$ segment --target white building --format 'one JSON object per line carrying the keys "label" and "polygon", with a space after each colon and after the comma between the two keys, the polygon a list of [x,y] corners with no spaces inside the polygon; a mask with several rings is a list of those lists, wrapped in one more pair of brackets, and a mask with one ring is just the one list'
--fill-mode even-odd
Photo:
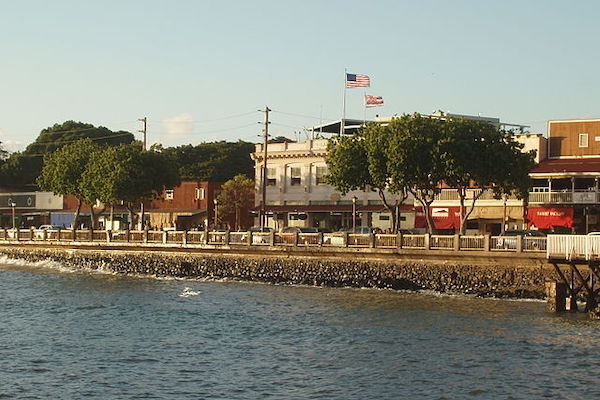
{"label": "white building", "polygon": [[[384,206],[377,192],[369,190],[361,191],[353,191],[343,195],[324,182],[324,178],[327,173],[326,157],[327,139],[314,139],[303,142],[267,144],[267,168],[266,207],[268,215],[268,225],[278,230],[285,226],[316,227],[335,230],[345,227],[352,228],[353,209],[356,217],[355,226],[371,226],[385,230],[391,227],[391,214]],[[256,205],[260,207],[262,187],[261,172],[264,164],[263,145],[258,143],[251,158],[255,161]],[[400,209],[401,228],[414,228],[414,213],[413,200],[409,199]],[[393,203],[397,197],[386,192],[386,197]]]}

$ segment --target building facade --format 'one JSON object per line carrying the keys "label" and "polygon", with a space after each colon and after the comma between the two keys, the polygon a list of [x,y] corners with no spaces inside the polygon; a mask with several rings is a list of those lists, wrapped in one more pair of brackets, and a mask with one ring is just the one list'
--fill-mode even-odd
{"label": "building facade", "polygon": [[[265,206],[268,218],[268,226],[278,229],[289,226],[306,227],[317,227],[334,231],[339,229],[366,226],[386,230],[390,228],[391,214],[384,206],[377,192],[371,190],[357,191],[342,194],[326,183],[324,179],[327,173],[326,157],[328,139],[314,139],[297,143],[279,143],[267,145],[267,163],[266,198]],[[256,202],[257,210],[261,207],[262,179],[262,169],[264,165],[264,151],[262,144],[257,144],[252,158],[255,162]],[[409,199],[396,211],[400,216],[402,228],[414,227],[414,209],[413,200]],[[387,192],[386,197],[393,201],[398,197]]]}
{"label": "building facade", "polygon": [[557,231],[565,230],[582,233],[600,229],[600,152],[600,119],[588,119],[584,120],[564,120],[548,121],[548,134],[547,159],[541,161],[531,174],[533,183],[529,197],[529,206],[528,213],[530,225],[542,229],[551,229]]}

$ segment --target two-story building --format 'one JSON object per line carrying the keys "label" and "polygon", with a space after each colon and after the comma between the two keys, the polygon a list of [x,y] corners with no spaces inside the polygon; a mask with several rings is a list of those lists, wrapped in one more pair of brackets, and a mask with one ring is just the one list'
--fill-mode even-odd
{"label": "two-story building", "polygon": [[548,122],[547,159],[541,161],[530,175],[533,179],[533,186],[529,196],[528,218],[530,225],[542,229],[569,229],[579,233],[584,233],[600,228],[600,184],[600,119],[584,119],[580,120],[554,120]]}
{"label": "two-story building", "polygon": [[145,219],[152,228],[161,229],[170,228],[182,230],[218,225],[219,221],[215,221],[215,207],[218,206],[215,201],[222,183],[204,181],[200,182],[192,181],[184,181],[179,186],[166,190],[157,198],[147,202]]}
{"label": "two-story building", "polygon": [[[364,226],[376,227],[385,230],[390,228],[391,218],[390,212],[386,210],[377,192],[371,190],[353,191],[343,195],[325,182],[327,171],[326,159],[328,139],[314,139],[303,142],[267,144],[267,151],[266,209],[268,217],[268,226],[278,229],[288,226],[309,227],[319,227],[332,230]],[[262,169],[264,165],[263,144],[257,144],[252,157],[255,162],[256,181],[256,207],[260,208],[262,185]],[[409,199],[397,211],[400,217],[401,228],[414,228],[414,213],[413,200]],[[387,197],[393,200],[397,197],[387,192]]]}

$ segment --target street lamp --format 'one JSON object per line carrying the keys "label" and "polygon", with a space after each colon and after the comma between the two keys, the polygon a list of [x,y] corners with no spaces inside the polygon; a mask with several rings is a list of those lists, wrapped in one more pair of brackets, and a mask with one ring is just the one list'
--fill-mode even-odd
{"label": "street lamp", "polygon": [[214,221],[215,229],[217,228],[218,214],[218,201],[216,198],[213,200],[214,204]]}
{"label": "street lamp", "polygon": [[352,232],[355,233],[356,231],[356,204],[357,200],[358,200],[356,196],[353,196],[352,199]]}
{"label": "street lamp", "polygon": [[10,202],[10,205],[12,209],[12,229],[14,230],[16,227],[16,220],[15,211],[16,203],[14,202]]}
{"label": "street lamp", "polygon": [[504,233],[506,229],[507,219],[507,207],[508,193],[507,195],[506,193],[502,195],[503,201],[503,216],[501,228],[501,233]]}

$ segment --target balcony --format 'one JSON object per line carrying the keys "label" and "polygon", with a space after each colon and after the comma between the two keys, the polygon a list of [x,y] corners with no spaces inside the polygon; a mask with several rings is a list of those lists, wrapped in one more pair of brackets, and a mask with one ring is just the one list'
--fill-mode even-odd
{"label": "balcony", "polygon": [[594,191],[584,190],[566,191],[535,191],[529,192],[529,204],[537,204],[593,204],[598,203],[598,193]]}
{"label": "balcony", "polygon": [[[435,201],[459,201],[460,199],[457,189],[453,188],[447,189],[442,189],[439,193],[435,195]],[[485,189],[483,194],[477,200],[501,200],[494,198],[494,191],[487,189]],[[472,200],[474,196],[479,195],[482,191],[482,189],[475,188],[473,189],[467,189],[467,196],[465,200]],[[512,200],[517,199],[513,194],[507,198]]]}

